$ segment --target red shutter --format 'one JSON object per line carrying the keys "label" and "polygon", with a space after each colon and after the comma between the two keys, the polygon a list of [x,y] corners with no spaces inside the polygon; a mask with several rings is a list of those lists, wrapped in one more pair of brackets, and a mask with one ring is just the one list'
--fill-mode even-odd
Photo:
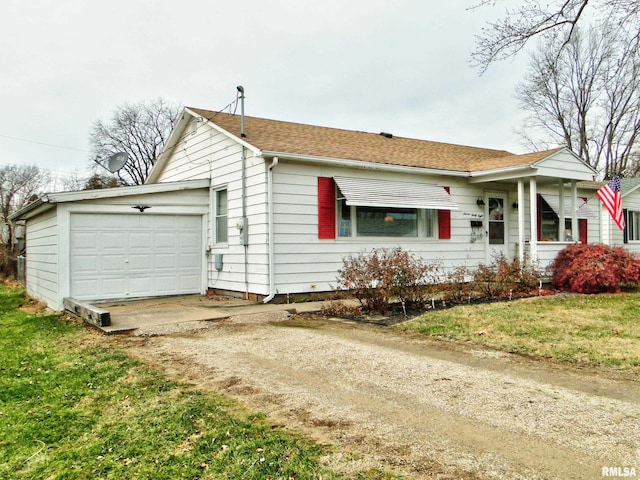
{"label": "red shutter", "polygon": [[329,177],[318,177],[318,239],[335,239],[336,235],[336,209],[335,186],[333,178]]}
{"label": "red shutter", "polygon": [[[438,239],[451,239],[451,210],[438,210]],[[449,195],[450,193],[450,187],[446,186],[442,188],[444,188]]]}
{"label": "red shutter", "polygon": [[579,239],[580,243],[585,244],[589,243],[588,242],[588,238],[587,219],[578,219],[579,235]]}

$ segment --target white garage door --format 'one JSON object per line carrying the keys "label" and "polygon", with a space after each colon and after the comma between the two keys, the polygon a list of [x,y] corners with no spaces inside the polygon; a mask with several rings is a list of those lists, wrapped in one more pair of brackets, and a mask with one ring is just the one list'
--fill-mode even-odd
{"label": "white garage door", "polygon": [[155,215],[147,213],[129,215],[113,214],[71,214],[70,276],[71,297],[81,300],[99,300],[199,293],[201,289],[202,267],[202,217],[181,215]]}

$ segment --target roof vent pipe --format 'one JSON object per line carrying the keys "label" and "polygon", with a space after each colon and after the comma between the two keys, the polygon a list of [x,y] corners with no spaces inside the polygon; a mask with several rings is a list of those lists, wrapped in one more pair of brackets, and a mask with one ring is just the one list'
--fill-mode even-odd
{"label": "roof vent pipe", "polygon": [[240,95],[239,97],[240,101],[241,109],[241,137],[244,138],[246,137],[245,130],[245,125],[244,104],[244,99],[245,99],[243,86],[237,86],[237,89]]}

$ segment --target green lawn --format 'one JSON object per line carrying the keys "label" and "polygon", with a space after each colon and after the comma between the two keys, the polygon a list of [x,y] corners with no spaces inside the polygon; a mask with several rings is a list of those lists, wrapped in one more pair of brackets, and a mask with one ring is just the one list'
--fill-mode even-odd
{"label": "green lawn", "polygon": [[326,449],[296,435],[268,425],[258,414],[238,415],[238,408],[222,398],[170,380],[131,357],[97,334],[54,315],[31,313],[18,307],[25,301],[22,291],[0,286],[0,479],[68,479],[123,478],[166,479],[334,479],[343,477],[319,466],[318,459]]}
{"label": "green lawn", "polygon": [[561,295],[479,305],[458,306],[450,309],[431,311],[397,327],[437,337],[467,341],[510,352],[516,352],[560,362],[612,367],[627,370],[640,370],[640,293],[629,294],[575,295]]}

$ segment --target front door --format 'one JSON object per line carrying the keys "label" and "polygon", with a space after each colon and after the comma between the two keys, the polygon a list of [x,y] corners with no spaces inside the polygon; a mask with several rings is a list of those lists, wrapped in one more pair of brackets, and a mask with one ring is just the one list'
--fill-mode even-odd
{"label": "front door", "polygon": [[486,237],[486,261],[489,265],[500,255],[508,256],[507,227],[507,217],[506,213],[507,201],[506,194],[493,192],[485,194],[485,215],[487,228]]}

